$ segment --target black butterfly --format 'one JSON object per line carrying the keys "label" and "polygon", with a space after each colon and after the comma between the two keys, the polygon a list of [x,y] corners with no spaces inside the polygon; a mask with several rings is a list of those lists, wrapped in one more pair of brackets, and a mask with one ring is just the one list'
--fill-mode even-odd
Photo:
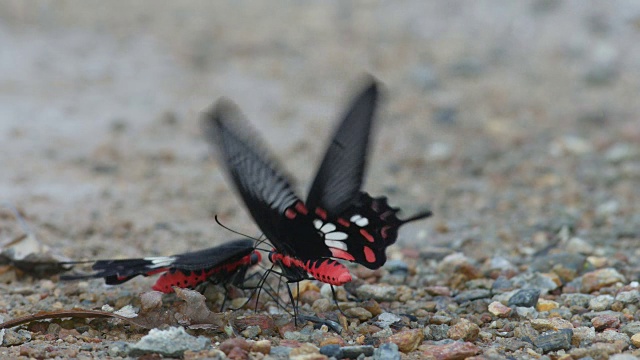
{"label": "black butterfly", "polygon": [[[94,272],[87,274],[76,274],[62,275],[61,280],[72,280],[94,278],[104,278],[106,283],[111,285],[120,284],[138,276],[149,276],[162,273],[153,287],[154,290],[166,293],[173,292],[173,287],[188,288],[194,288],[198,285],[207,281],[216,284],[230,284],[238,286],[242,286],[248,268],[260,262],[261,254],[254,249],[254,241],[246,239],[229,242],[219,246],[207,249],[170,256],[141,258],[137,259],[101,260],[93,262],[92,268]],[[69,262],[64,264],[76,265],[85,262]]]}
{"label": "black butterfly", "polygon": [[334,259],[341,259],[356,262],[372,269],[381,267],[386,261],[385,249],[396,241],[398,228],[405,223],[430,216],[431,212],[423,212],[405,220],[397,219],[396,214],[399,210],[388,205],[385,197],[373,198],[360,190],[366,166],[369,140],[378,94],[378,87],[374,78],[369,78],[369,83],[352,103],[335,133],[313,182],[306,202],[301,201],[293,191],[289,181],[264,149],[257,137],[244,125],[244,120],[238,108],[226,99],[219,100],[210,113],[206,114],[204,124],[205,135],[210,142],[216,145],[228,173],[256,223],[275,249],[269,256],[272,262],[279,264],[289,281],[298,281],[307,277],[307,273],[320,281],[334,285],[342,285],[352,280],[351,275],[346,267]]}

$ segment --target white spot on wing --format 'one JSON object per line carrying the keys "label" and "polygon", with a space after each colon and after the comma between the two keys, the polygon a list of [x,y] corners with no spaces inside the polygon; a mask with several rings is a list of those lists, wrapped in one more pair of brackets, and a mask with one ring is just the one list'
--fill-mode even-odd
{"label": "white spot on wing", "polygon": [[339,241],[329,240],[325,240],[325,243],[328,247],[340,249],[346,251],[348,250],[347,244],[343,242]]}
{"label": "white spot on wing", "polygon": [[369,223],[368,219],[363,217],[362,217],[355,222],[359,227],[364,227],[368,225]]}
{"label": "white spot on wing", "polygon": [[321,220],[317,219],[316,218],[313,222],[314,226],[316,229],[320,229],[323,223]]}
{"label": "white spot on wing", "polygon": [[325,235],[325,239],[330,240],[344,240],[348,238],[348,237],[347,233],[335,231],[337,232],[333,232],[326,234]]}
{"label": "white spot on wing", "polygon": [[360,219],[362,218],[362,216],[358,214],[356,214],[352,216],[351,215],[350,222],[355,223]]}
{"label": "white spot on wing", "polygon": [[170,266],[177,259],[174,257],[148,257],[143,259],[152,263],[150,264],[152,265],[148,265],[148,268],[160,268]]}
{"label": "white spot on wing", "polygon": [[334,231],[336,228],[336,226],[335,225],[331,223],[328,223],[321,227],[320,231],[323,231],[321,232],[326,233]]}

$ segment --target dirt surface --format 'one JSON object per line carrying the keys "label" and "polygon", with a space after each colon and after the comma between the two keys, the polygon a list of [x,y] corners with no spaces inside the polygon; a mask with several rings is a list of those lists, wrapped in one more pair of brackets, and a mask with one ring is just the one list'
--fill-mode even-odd
{"label": "dirt surface", "polygon": [[[246,1],[158,3],[144,0],[123,7],[99,1],[76,3],[11,1],[0,4],[0,167],[0,200],[17,206],[40,242],[50,247],[56,256],[83,259],[164,255],[209,247],[237,237],[214,223],[216,213],[229,228],[257,236],[259,232],[229,186],[199,130],[199,115],[221,95],[235,101],[296,181],[300,194],[307,189],[332,128],[364,73],[374,74],[386,87],[365,188],[372,194],[384,194],[407,215],[429,206],[436,216],[404,227],[390,257],[410,265],[409,289],[443,286],[450,296],[486,286],[468,282],[484,278],[492,284],[500,274],[508,277],[530,271],[532,262],[565,253],[585,257],[572,278],[559,277],[560,286],[540,296],[573,310],[564,295],[581,291],[592,298],[636,288],[640,272],[640,59],[640,4],[630,1],[598,3],[540,1],[360,2],[282,2],[277,5]],[[139,305],[138,294],[150,289],[153,279],[137,279],[118,287],[105,287],[100,280],[82,283],[58,283],[56,277],[35,278],[6,266],[0,275],[0,311],[5,320],[37,311],[79,307]],[[37,349],[50,346],[61,352],[42,356],[126,356],[112,349],[114,341],[136,342],[147,331],[99,320],[104,328],[74,324],[62,326],[64,331],[29,329],[32,340],[0,348],[0,355],[38,356]],[[592,326],[598,334],[611,330],[628,338],[609,341],[595,339],[563,349],[541,350],[541,346],[499,348],[495,314],[485,306],[475,312],[482,334],[469,342],[486,356],[552,357],[565,355],[579,358],[579,349],[614,343],[619,347],[588,356],[605,358],[616,352],[638,353],[632,335],[621,327],[640,319],[635,300],[602,309],[619,313],[619,324],[587,325],[567,315],[575,328]],[[406,304],[401,295],[384,311],[408,311],[419,318],[406,329],[435,327],[436,308]],[[615,269],[614,282],[590,288],[571,282],[587,272]],[[10,212],[2,210],[0,220],[2,245],[21,230]],[[406,352],[411,359],[431,355],[429,346],[446,346],[425,334],[418,347]],[[507,318],[514,326],[533,320],[521,314]],[[501,258],[513,266],[512,274],[492,265]],[[347,343],[359,344],[357,335],[344,335]],[[474,315],[472,310],[452,313],[464,318]],[[459,253],[461,264],[444,256]],[[456,316],[451,315],[446,325],[456,327]],[[417,303],[434,301],[430,292]],[[226,337],[203,333],[216,342]],[[323,341],[299,340],[321,346]],[[483,323],[483,312],[494,318]]]}

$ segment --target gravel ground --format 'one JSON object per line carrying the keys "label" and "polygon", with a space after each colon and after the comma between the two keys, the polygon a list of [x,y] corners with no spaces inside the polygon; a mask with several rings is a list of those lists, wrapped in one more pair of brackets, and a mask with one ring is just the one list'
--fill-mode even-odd
{"label": "gravel ground", "polygon": [[[259,232],[225,181],[199,130],[198,115],[221,95],[236,101],[295,179],[301,193],[309,183],[334,122],[364,73],[372,73],[387,86],[365,189],[374,194],[385,194],[408,214],[428,206],[436,216],[404,227],[385,267],[377,272],[353,267],[358,280],[338,292],[341,308],[354,319],[341,317],[331,302],[331,292],[317,283],[303,283],[300,298],[301,312],[335,320],[345,329],[341,334],[305,323],[296,327],[263,296],[259,313],[247,310],[219,315],[207,311],[221,300],[219,287],[205,289],[206,301],[191,291],[159,298],[149,291],[153,279],[138,279],[117,287],[105,287],[101,281],[60,283],[56,276],[36,277],[9,264],[0,266],[0,315],[6,320],[44,310],[120,308],[131,305],[159,329],[151,331],[122,321],[65,319],[16,327],[4,331],[0,358],[132,357],[161,352],[160,344],[186,344],[186,349],[166,349],[165,357],[204,358],[276,358],[373,357],[379,359],[461,358],[630,359],[640,355],[640,185],[640,44],[640,4],[632,1],[597,2],[505,1],[390,2],[281,2],[277,6],[247,1],[158,3],[143,0],[123,7],[103,2],[6,1],[0,4],[0,136],[3,147],[0,176],[0,200],[18,207],[48,257],[78,259],[164,255],[208,247],[236,237],[213,222],[216,213],[228,227],[256,236]],[[0,210],[0,245],[5,247],[21,230],[10,210]],[[197,329],[187,326],[205,321],[218,325]],[[186,331],[168,326],[187,325]]]}

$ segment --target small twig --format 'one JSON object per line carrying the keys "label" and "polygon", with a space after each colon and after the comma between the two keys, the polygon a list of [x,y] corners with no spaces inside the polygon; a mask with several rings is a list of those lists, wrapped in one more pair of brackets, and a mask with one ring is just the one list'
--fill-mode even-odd
{"label": "small twig", "polygon": [[49,312],[45,311],[13,319],[0,324],[0,329],[5,329],[40,320],[46,320],[66,318],[116,318],[124,321],[130,324],[146,328],[148,327],[137,321],[132,318],[128,318],[114,313],[96,310],[91,310],[75,308],[74,309],[68,310],[53,311]]}

